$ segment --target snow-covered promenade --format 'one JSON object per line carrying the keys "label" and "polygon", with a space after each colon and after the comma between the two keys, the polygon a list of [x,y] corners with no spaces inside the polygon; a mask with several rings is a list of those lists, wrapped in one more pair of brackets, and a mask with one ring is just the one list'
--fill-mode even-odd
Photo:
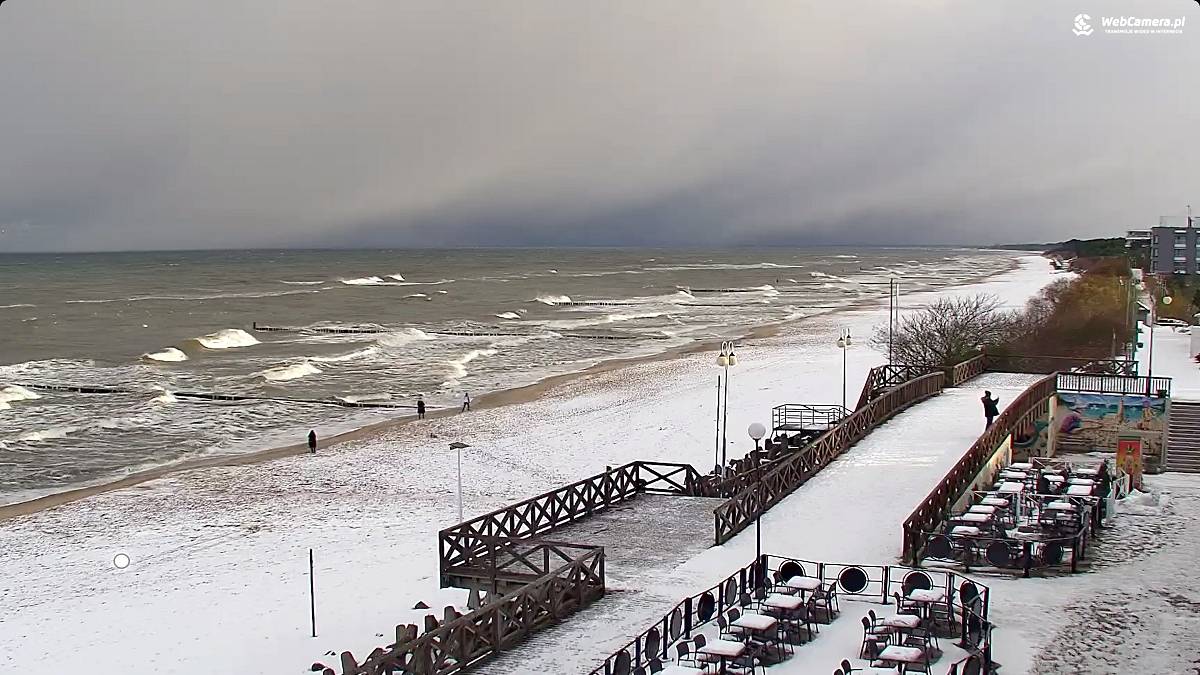
{"label": "snow-covered promenade", "polygon": [[[32,674],[68,671],[182,673],[299,673],[331,651],[350,650],[360,657],[390,640],[395,625],[419,617],[407,609],[422,600],[435,607],[462,597],[459,592],[437,589],[436,531],[456,520],[455,463],[448,442],[467,441],[463,467],[467,515],[480,513],[634,459],[712,464],[716,367],[710,353],[646,363],[570,382],[532,402],[401,427],[374,439],[339,446],[318,454],[248,466],[218,467],[189,472],[2,523],[0,541],[6,571],[0,586],[5,611],[0,619],[0,664]],[[848,562],[894,563],[899,547],[899,523],[979,432],[978,390],[972,385],[921,404],[874,433],[764,518],[765,547],[773,553]],[[848,355],[849,396],[854,399],[868,370],[884,360],[865,343],[872,328],[886,322],[886,306],[812,318],[778,335],[742,346],[730,389],[730,454],[737,457],[753,446],[741,431],[752,421],[765,421],[776,403],[840,403],[841,353],[834,344],[840,327],[849,327],[859,339]],[[719,548],[703,551],[670,574],[684,592],[708,584],[753,556],[753,529]],[[1051,280],[1048,263],[1038,257],[1025,257],[1018,270],[954,293],[990,292],[1017,306]],[[309,636],[307,556],[311,547],[316,553],[317,639]],[[988,383],[1006,401],[1023,385],[1015,381]],[[112,567],[115,554],[127,553],[134,562],[125,570]],[[633,634],[644,626],[635,620],[623,628]],[[822,673],[833,667],[816,658]]]}

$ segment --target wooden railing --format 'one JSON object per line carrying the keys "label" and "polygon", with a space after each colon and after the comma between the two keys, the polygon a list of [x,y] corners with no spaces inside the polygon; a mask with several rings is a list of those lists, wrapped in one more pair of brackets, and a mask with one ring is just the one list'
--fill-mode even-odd
{"label": "wooden railing", "polygon": [[643,493],[689,495],[700,474],[690,465],[639,461],[627,464],[472,519],[439,532],[440,574],[442,586],[453,585],[449,574],[455,566],[473,566],[488,553],[489,542],[499,539],[523,539],[546,533]]}
{"label": "wooden railing", "polygon": [[771,416],[773,431],[795,431],[819,429],[826,430],[836,424],[851,412],[839,405],[782,404],[773,408]]}
{"label": "wooden railing", "polygon": [[903,561],[915,565],[920,559],[925,541],[925,535],[933,531],[948,514],[952,504],[968,490],[975,478],[1009,435],[1015,431],[1029,429],[1035,420],[1048,415],[1050,398],[1056,395],[1057,375],[1049,375],[1028,388],[1007,407],[964,454],[906,520],[903,527]]}
{"label": "wooden railing", "polygon": [[855,409],[861,408],[885,391],[903,383],[941,370],[937,367],[890,364],[874,368],[869,372]]}
{"label": "wooden railing", "polygon": [[945,377],[941,371],[923,375],[885,390],[849,415],[811,444],[780,462],[775,468],[763,474],[759,480],[725,502],[715,510],[715,541],[717,545],[723,544],[747,526],[761,513],[766,511],[787,496],[870,431],[905,408],[940,392],[943,388]]}
{"label": "wooden railing", "polygon": [[950,367],[948,374],[948,386],[956,387],[981,374],[987,369],[987,357],[984,353]]}
{"label": "wooden railing", "polygon": [[[907,567],[827,563],[764,555],[763,563],[770,579],[775,581],[800,576],[817,579],[826,587],[835,587],[839,596],[886,605],[892,602],[893,593],[907,594],[914,587],[924,587],[943,591],[948,615],[959,621],[960,645],[990,663],[990,632],[987,628],[991,589],[979,582],[952,571],[916,570]],[[639,668],[654,673],[653,664],[670,662],[672,644],[691,638],[693,633],[726,613],[729,609],[745,607],[745,597],[755,592],[754,576],[757,566],[754,562],[735,571],[709,589],[685,598],[649,628],[611,655],[588,675],[624,675]]]}
{"label": "wooden railing", "polygon": [[1005,355],[987,354],[987,370],[995,372],[1005,372],[1039,374],[1048,374],[1056,372],[1071,372],[1131,376],[1137,376],[1137,362],[1120,359],[1093,359],[1078,357],[1068,357],[1029,355]]}
{"label": "wooden railing", "polygon": [[549,570],[533,581],[466,614],[452,617],[440,627],[433,620],[431,628],[419,636],[415,625],[396,626],[396,642],[388,647],[375,650],[362,664],[358,664],[349,651],[340,654],[343,675],[390,675],[401,672],[428,675],[442,675],[459,672],[503,650],[511,648],[534,631],[564,618],[603,596],[605,592],[604,553],[601,547],[547,544],[559,554],[562,546],[583,551],[567,559],[566,564]]}

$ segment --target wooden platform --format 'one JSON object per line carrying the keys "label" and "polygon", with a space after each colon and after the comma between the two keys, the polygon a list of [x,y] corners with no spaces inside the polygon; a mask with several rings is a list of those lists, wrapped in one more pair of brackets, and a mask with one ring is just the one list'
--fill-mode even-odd
{"label": "wooden platform", "polygon": [[723,500],[694,497],[640,495],[632,500],[555,531],[544,539],[604,546],[607,596],[556,626],[539,631],[515,651],[504,654],[479,666],[477,672],[495,675],[540,672],[579,672],[579,664],[599,663],[674,606],[686,591],[681,589],[686,580],[675,576],[676,568],[708,547],[712,539],[713,510]]}

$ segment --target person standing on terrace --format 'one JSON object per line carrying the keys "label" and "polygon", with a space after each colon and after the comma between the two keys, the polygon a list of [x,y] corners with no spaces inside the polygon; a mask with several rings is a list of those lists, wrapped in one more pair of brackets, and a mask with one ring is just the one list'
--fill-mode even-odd
{"label": "person standing on terrace", "polygon": [[998,408],[999,398],[993,398],[991,392],[985,390],[984,395],[980,398],[984,409],[984,413],[986,420],[986,427],[989,428],[992,426],[995,416],[996,418],[999,414]]}

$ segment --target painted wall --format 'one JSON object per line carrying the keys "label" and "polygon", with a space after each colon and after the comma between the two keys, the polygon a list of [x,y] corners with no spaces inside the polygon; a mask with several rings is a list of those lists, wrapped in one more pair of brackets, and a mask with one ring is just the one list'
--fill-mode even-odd
{"label": "painted wall", "polygon": [[1050,454],[1059,454],[1067,452],[1116,451],[1118,437],[1122,435],[1134,435],[1142,438],[1143,457],[1147,470],[1158,470],[1167,433],[1168,404],[1166,399],[1136,395],[1092,394],[1059,392],[1053,418]]}

